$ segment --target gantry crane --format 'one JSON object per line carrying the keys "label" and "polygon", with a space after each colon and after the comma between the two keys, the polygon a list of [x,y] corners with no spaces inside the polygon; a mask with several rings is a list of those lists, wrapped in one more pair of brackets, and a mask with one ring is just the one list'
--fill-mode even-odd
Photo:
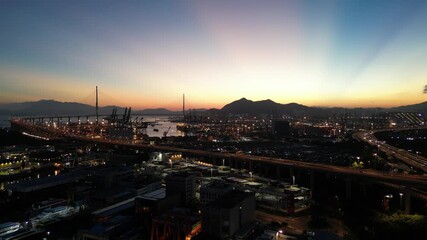
{"label": "gantry crane", "polygon": [[169,127],[165,132],[164,130],[163,137],[167,137],[167,135],[169,132],[171,128],[171,126],[169,126]]}

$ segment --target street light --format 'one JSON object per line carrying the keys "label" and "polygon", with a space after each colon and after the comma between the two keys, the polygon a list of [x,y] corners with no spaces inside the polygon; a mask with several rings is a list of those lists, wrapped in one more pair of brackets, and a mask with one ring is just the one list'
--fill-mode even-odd
{"label": "street light", "polygon": [[222,165],[225,166],[225,159],[222,159]]}
{"label": "street light", "polygon": [[173,163],[171,159],[169,159],[169,162],[171,166],[171,172],[173,169]]}
{"label": "street light", "polygon": [[399,193],[400,199],[400,208],[402,211],[402,203],[403,193]]}
{"label": "street light", "polygon": [[278,230],[276,233],[275,238],[276,240],[279,239],[279,234],[283,234],[283,230]]}
{"label": "street light", "polygon": [[251,172],[249,172],[250,176],[250,180],[252,181],[252,177],[253,173]]}

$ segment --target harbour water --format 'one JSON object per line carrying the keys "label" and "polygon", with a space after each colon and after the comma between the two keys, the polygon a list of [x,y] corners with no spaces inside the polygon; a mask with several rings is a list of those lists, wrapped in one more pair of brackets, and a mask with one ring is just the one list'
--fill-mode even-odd
{"label": "harbour water", "polygon": [[[144,121],[149,122],[153,122],[154,126],[149,124],[147,128],[147,135],[151,137],[163,137],[164,131],[168,131],[167,137],[168,136],[184,136],[184,133],[176,129],[177,123],[175,122],[171,122],[170,120],[170,116],[144,116]],[[159,130],[157,131],[153,130],[155,129]]]}
{"label": "harbour water", "polygon": [[[171,122],[170,120],[171,116],[162,115],[160,116],[151,115],[143,116],[145,122],[148,122],[153,123],[148,125],[147,130],[147,135],[151,137],[163,137],[165,131],[168,131],[167,136],[183,136],[183,132],[177,130],[176,125],[177,127],[177,122]],[[9,120],[11,116],[4,115],[0,115],[0,127],[10,127],[10,125]],[[77,122],[77,118],[71,118],[72,123],[73,122]],[[95,121],[95,119],[93,118],[89,118],[89,121]],[[82,120],[80,121],[86,121],[86,119]],[[65,121],[65,119],[62,120]]]}
{"label": "harbour water", "polygon": [[10,119],[10,116],[4,115],[0,115],[0,128],[6,127],[10,127],[10,124],[8,120]]}

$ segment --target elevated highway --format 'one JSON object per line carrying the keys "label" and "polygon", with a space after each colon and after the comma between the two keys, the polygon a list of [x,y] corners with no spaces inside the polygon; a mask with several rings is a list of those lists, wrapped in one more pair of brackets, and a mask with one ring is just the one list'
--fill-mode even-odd
{"label": "elevated highway", "polygon": [[418,154],[413,154],[403,149],[400,149],[390,145],[377,139],[374,134],[378,132],[387,131],[398,131],[404,129],[399,129],[397,130],[382,130],[362,132],[355,133],[352,137],[356,139],[374,147],[379,148],[377,150],[385,153],[390,156],[394,157],[407,165],[420,170],[424,173],[427,173],[427,158],[417,155]]}
{"label": "elevated highway", "polygon": [[56,138],[65,138],[90,142],[107,145],[120,146],[135,149],[155,151],[177,152],[181,152],[188,155],[204,157],[212,159],[227,159],[231,161],[236,161],[247,162],[250,168],[256,163],[287,167],[294,169],[299,169],[311,172],[315,172],[338,175],[353,179],[388,183],[421,188],[427,188],[427,175],[414,175],[394,173],[387,173],[370,170],[362,170],[345,167],[322,164],[304,162],[286,159],[258,156],[230,153],[216,152],[194,149],[181,148],[159,145],[137,144],[121,141],[77,135],[45,127],[34,125],[24,121],[18,120],[12,120],[11,124],[18,127],[21,131],[25,129],[35,134],[39,133],[43,133],[44,137],[49,136]]}

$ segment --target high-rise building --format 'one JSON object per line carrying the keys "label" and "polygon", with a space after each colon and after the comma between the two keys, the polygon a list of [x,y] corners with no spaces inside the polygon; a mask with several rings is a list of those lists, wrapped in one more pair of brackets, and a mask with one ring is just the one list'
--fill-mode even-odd
{"label": "high-rise building", "polygon": [[195,176],[191,174],[183,172],[179,172],[177,173],[173,173],[169,174],[166,178],[166,195],[169,196],[176,195],[180,195],[181,197],[181,203],[185,205],[187,205],[191,203],[195,197],[195,187],[196,185],[195,180]]}

